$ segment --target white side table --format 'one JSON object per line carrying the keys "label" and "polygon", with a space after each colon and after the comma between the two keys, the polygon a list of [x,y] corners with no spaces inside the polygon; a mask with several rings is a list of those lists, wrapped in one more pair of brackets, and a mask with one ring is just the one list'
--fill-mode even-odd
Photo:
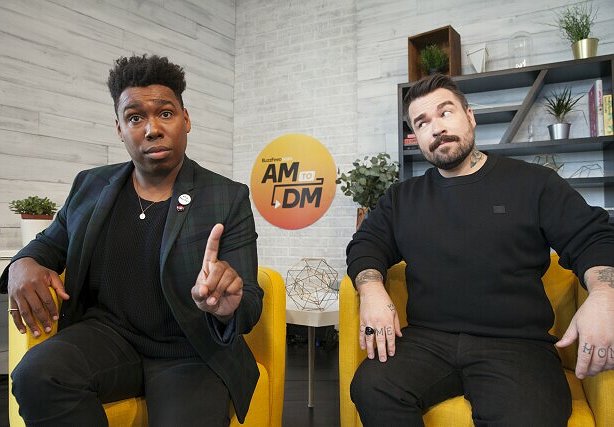
{"label": "white side table", "polygon": [[315,341],[315,327],[336,325],[339,321],[339,304],[338,299],[333,302],[323,311],[317,310],[304,310],[297,306],[293,300],[287,296],[286,307],[286,323],[298,325],[303,325],[308,327],[308,408],[314,407],[313,403],[314,383],[313,379],[314,375]]}

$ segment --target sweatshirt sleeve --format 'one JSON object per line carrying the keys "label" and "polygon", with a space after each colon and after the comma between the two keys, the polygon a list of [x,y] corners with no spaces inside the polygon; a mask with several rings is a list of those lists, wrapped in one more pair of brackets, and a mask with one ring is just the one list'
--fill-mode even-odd
{"label": "sweatshirt sleeve", "polygon": [[570,186],[566,181],[553,171],[548,178],[540,199],[539,208],[541,227],[550,245],[560,255],[560,263],[563,267],[573,270],[584,287],[583,274],[591,267],[601,265],[614,266],[614,227],[608,223],[609,217],[608,212],[601,208],[589,206],[581,195]]}
{"label": "sweatshirt sleeve", "polygon": [[386,280],[387,269],[401,260],[395,237],[395,219],[398,215],[396,204],[398,183],[388,189],[385,195],[381,197],[375,209],[370,211],[348,245],[346,251],[347,272],[353,283],[360,272],[367,269],[377,269]]}

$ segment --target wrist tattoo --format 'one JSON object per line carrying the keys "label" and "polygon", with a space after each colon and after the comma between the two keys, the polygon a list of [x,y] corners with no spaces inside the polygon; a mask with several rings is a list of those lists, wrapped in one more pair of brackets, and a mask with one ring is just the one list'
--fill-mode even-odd
{"label": "wrist tattoo", "polygon": [[471,160],[470,167],[472,168],[476,166],[478,162],[482,159],[483,155],[484,154],[477,150],[474,150],[471,155]]}
{"label": "wrist tattoo", "polygon": [[383,282],[383,277],[380,272],[374,269],[368,269],[360,272],[356,277],[355,282],[356,286],[358,286],[366,283],[375,281],[378,282]]}
{"label": "wrist tattoo", "polygon": [[610,288],[614,288],[614,267],[608,267],[600,270],[597,273],[598,280],[607,284]]}
{"label": "wrist tattoo", "polygon": [[393,312],[396,311],[395,305],[391,303],[392,304],[388,304],[387,306],[389,309],[389,310]]}

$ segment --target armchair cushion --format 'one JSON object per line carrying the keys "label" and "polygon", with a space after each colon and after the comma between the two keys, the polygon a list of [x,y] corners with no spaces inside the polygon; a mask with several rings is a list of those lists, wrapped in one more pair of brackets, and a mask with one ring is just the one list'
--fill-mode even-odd
{"label": "armchair cushion", "polygon": [[[572,413],[567,426],[595,426],[599,427],[614,426],[614,371],[604,372],[595,377],[589,377],[581,381],[574,375],[577,347],[559,351],[572,396]],[[350,397],[350,383],[358,366],[366,356],[366,352],[361,350],[358,343],[359,323],[359,298],[350,279],[347,275],[340,284],[339,367],[340,407],[341,425],[345,427],[362,426],[355,407]],[[550,333],[560,337],[565,331],[577,309],[586,297],[586,293],[573,273],[560,267],[557,254],[552,254],[550,267],[543,277],[544,289],[553,307],[556,319]],[[452,425],[460,427],[473,426],[470,403],[461,395],[433,406],[422,416],[426,426],[437,426]],[[405,263],[399,263],[389,269],[385,286],[396,307],[402,328],[407,325],[406,313],[407,293],[405,281]]]}

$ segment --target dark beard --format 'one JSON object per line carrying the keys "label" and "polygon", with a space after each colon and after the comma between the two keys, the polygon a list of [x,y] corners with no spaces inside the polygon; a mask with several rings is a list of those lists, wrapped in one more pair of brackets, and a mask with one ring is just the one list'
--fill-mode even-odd
{"label": "dark beard", "polygon": [[[459,166],[471,153],[474,149],[475,145],[475,141],[474,141],[466,147],[461,147],[461,151],[457,157],[448,160],[440,159],[435,156],[431,159],[427,159],[427,161],[436,167],[442,170],[450,170]],[[429,147],[430,152],[432,153],[444,142],[458,142],[462,139],[456,135],[441,135],[434,140]]]}

